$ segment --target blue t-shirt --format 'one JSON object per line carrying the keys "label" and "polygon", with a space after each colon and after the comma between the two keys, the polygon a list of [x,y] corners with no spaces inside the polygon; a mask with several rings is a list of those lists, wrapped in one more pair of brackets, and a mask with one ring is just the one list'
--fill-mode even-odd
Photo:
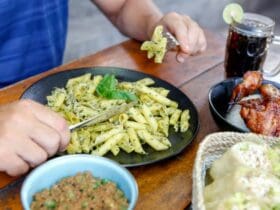
{"label": "blue t-shirt", "polygon": [[65,46],[67,30],[68,8],[68,0],[0,0],[0,88],[31,76],[42,72],[61,64],[63,58],[63,54]]}

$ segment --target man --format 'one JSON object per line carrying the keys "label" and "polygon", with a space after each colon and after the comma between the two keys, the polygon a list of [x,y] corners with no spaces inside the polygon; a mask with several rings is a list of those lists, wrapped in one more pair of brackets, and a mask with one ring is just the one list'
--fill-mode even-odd
{"label": "man", "polygon": [[[3,87],[30,76],[47,70],[61,64],[65,45],[67,26],[67,0],[1,0],[0,5],[0,69],[1,73],[0,82],[0,86]],[[14,176],[22,174],[28,171],[30,167],[34,167],[40,164],[59,151],[64,151],[69,141],[70,133],[66,121],[61,117],[47,108],[39,104],[29,100],[22,100],[6,105],[0,106],[0,171],[4,171],[10,175]],[[178,62],[183,62],[186,57],[190,55],[194,55],[205,50],[206,46],[206,42],[204,34],[202,30],[191,18],[175,13],[171,13],[163,15],[153,3],[149,0],[92,0],[119,30],[126,35],[141,41],[150,39],[152,33],[156,25],[162,25],[169,31],[175,35],[180,44],[180,51],[177,57]]]}

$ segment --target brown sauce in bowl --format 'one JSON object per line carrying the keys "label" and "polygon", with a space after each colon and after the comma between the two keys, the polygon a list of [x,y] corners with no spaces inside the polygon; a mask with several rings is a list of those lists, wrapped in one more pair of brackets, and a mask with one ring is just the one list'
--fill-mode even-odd
{"label": "brown sauce in bowl", "polygon": [[40,209],[47,210],[112,210],[124,210],[128,208],[128,201],[123,192],[119,189],[115,183],[106,179],[102,179],[95,177],[89,172],[83,172],[71,177],[64,178],[50,188],[37,193],[33,196],[33,200],[31,206],[31,210],[36,210]]}

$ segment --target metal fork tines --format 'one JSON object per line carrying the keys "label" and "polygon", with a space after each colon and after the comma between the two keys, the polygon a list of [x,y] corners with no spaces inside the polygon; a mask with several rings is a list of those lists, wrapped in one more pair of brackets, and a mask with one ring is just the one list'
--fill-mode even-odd
{"label": "metal fork tines", "polygon": [[177,39],[169,32],[164,30],[163,32],[163,36],[167,38],[167,49],[169,50],[177,48],[177,46],[178,46],[180,45]]}

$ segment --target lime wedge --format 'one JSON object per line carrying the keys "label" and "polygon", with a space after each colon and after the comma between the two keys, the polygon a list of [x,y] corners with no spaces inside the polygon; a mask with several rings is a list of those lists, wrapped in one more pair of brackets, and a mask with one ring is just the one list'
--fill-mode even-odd
{"label": "lime wedge", "polygon": [[242,7],[239,4],[235,3],[231,3],[226,6],[223,11],[223,17],[224,21],[228,24],[230,24],[234,22],[236,22],[240,23],[243,18],[243,14],[244,14]]}

